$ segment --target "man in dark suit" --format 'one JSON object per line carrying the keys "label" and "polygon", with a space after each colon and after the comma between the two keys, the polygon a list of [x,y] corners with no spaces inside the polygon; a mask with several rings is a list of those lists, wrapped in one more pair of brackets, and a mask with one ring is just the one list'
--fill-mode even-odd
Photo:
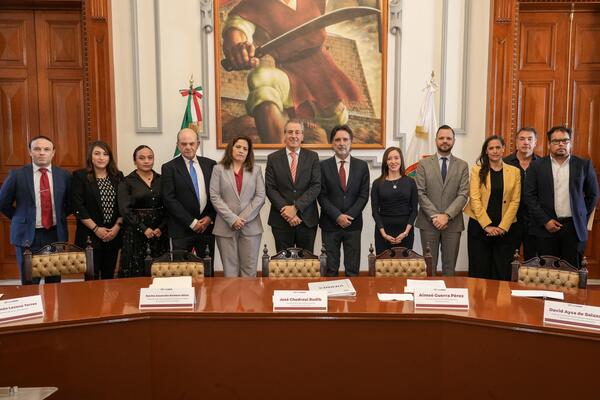
{"label": "man in dark suit", "polygon": [[320,191],[321,183],[321,176],[318,156],[316,152],[306,149],[301,149],[303,138],[303,124],[297,120],[289,120],[284,126],[284,141],[286,147],[268,155],[265,176],[266,193],[271,203],[271,207],[268,222],[272,229],[277,251],[296,246],[313,252],[315,238],[318,221],[317,197]]}
{"label": "man in dark suit", "polygon": [[362,218],[362,212],[368,202],[370,177],[367,162],[350,156],[353,133],[350,127],[346,125],[333,127],[330,136],[330,140],[335,156],[321,162],[321,191],[318,198],[321,207],[320,226],[322,230],[322,236],[327,255],[327,276],[338,276],[340,261],[340,247],[343,243],[344,253],[345,276],[357,276],[360,269]]}
{"label": "man in dark suit", "polygon": [[[70,182],[71,176],[69,172],[51,164],[56,149],[52,140],[44,136],[39,136],[32,139],[29,143],[29,152],[33,163],[11,171],[0,189],[0,211],[11,220],[10,241],[16,248],[16,255],[22,282],[25,283],[24,278],[23,252],[26,245],[30,245],[33,252],[37,251],[43,247],[54,242],[68,240],[68,232],[66,218],[70,213],[69,198]],[[44,278],[46,283],[60,282],[60,276]],[[39,283],[38,277],[33,283]]]}
{"label": "man in dark suit", "polygon": [[570,128],[558,126],[552,128],[547,132],[549,155],[532,163],[526,176],[525,189],[525,199],[531,215],[531,232],[536,238],[536,246],[538,255],[551,255],[559,257],[579,268],[588,236],[588,221],[598,202],[599,190],[595,171],[590,160],[584,159],[571,155],[571,146],[572,132]]}
{"label": "man in dark suit", "polygon": [[[539,158],[534,152],[537,141],[537,131],[532,127],[523,127],[517,133],[516,138],[516,151],[503,159],[504,162],[519,168],[521,175],[521,180],[523,186],[524,184],[528,169],[532,162]],[[525,190],[521,190],[521,200],[517,214],[517,220],[511,228],[515,238],[515,248],[520,248],[523,244],[523,256],[526,261],[536,256],[536,238],[530,233],[529,228],[530,223],[529,218],[530,214],[527,207],[527,203],[524,199],[525,194]]]}
{"label": "man in dark suit", "polygon": [[161,188],[164,205],[169,215],[168,224],[168,230],[172,243],[173,249],[190,251],[194,248],[198,257],[204,257],[207,244],[209,245],[210,256],[214,258],[215,240],[212,231],[216,213],[211,203],[209,194],[210,180],[213,168],[216,163],[214,160],[196,155],[199,144],[199,138],[194,130],[186,128],[180,131],[177,136],[177,145],[181,155],[166,163],[162,167]]}

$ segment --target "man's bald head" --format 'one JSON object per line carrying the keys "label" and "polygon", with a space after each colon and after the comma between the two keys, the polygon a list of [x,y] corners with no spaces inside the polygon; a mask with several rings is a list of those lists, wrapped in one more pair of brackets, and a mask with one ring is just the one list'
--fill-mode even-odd
{"label": "man's bald head", "polygon": [[199,146],[199,139],[197,133],[193,130],[189,128],[184,128],[179,131],[177,135],[177,145],[179,150],[184,157],[189,160],[192,160],[196,155],[197,150]]}

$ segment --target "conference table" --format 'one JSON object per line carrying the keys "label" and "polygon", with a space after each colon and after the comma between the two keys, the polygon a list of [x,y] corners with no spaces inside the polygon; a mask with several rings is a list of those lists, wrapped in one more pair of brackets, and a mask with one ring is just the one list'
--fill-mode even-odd
{"label": "conference table", "polygon": [[[193,310],[139,311],[140,288],[149,287],[151,277],[41,285],[0,287],[2,300],[41,294],[45,317],[0,324],[0,386],[54,386],[60,389],[51,399],[271,399],[360,398],[377,399],[400,398],[441,399],[600,398],[597,368],[600,358],[600,332],[543,324],[543,299],[511,297],[511,289],[525,289],[517,283],[459,277],[431,278],[444,280],[448,288],[468,288],[470,307],[468,311],[415,310],[413,302],[380,302],[376,293],[403,293],[406,278],[351,277],[357,296],[328,300],[328,311],[307,313],[273,312],[272,297],[274,290],[307,290],[308,278],[200,278],[193,281],[197,303]],[[600,306],[600,290],[564,289],[565,302]]]}

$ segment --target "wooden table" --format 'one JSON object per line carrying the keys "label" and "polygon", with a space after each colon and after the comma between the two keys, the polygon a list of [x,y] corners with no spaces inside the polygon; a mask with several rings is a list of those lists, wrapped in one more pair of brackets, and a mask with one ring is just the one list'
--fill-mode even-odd
{"label": "wooden table", "polygon": [[[139,312],[139,289],[150,285],[150,278],[143,278],[41,285],[0,287],[4,299],[41,294],[45,308],[45,318],[0,325],[0,386],[57,386],[56,399],[231,399],[400,398],[439,399],[598,398],[597,365],[600,360],[600,333],[543,325],[543,300],[511,297],[510,289],[523,287],[513,283],[459,277],[445,278],[447,287],[468,287],[471,310],[462,312],[415,311],[411,302],[378,302],[377,292],[403,292],[405,278],[352,278],[357,294],[356,298],[329,300],[329,312],[308,314],[273,313],[271,297],[274,289],[307,289],[307,279],[253,279],[211,278],[195,280],[197,305],[194,311]],[[600,306],[600,290],[565,290],[565,301]]]}

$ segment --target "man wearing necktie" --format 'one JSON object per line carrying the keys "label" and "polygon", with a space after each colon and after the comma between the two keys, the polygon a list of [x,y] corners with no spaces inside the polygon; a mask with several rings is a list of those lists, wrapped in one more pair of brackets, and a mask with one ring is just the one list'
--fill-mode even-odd
{"label": "man wearing necktie", "polygon": [[441,125],[436,134],[436,141],[437,153],[420,161],[415,176],[420,206],[415,225],[419,229],[423,249],[429,246],[431,251],[434,271],[437,267],[438,254],[441,247],[442,259],[442,273],[446,276],[454,275],[455,268],[459,250],[461,233],[464,229],[463,215],[462,211],[468,199],[469,183],[468,164],[451,153],[455,140],[455,133],[449,125]]}
{"label": "man wearing necktie", "polygon": [[[55,153],[55,147],[51,139],[44,136],[38,136],[29,141],[29,153],[33,163],[11,171],[0,188],[0,211],[11,220],[10,241],[16,248],[17,262],[19,266],[22,283],[26,285],[23,261],[23,253],[26,246],[30,246],[32,252],[36,252],[46,245],[56,242],[68,240],[68,232],[66,218],[71,212],[68,200],[71,178],[71,174],[67,171],[52,165],[52,160]],[[45,277],[45,283],[60,282],[60,276]],[[34,278],[33,283],[39,283],[40,278]]]}
{"label": "man wearing necktie", "polygon": [[319,219],[316,200],[321,188],[321,175],[318,156],[316,152],[306,149],[301,149],[303,138],[303,124],[297,120],[289,120],[284,126],[284,137],[285,147],[269,155],[265,173],[265,179],[266,193],[271,203],[271,208],[268,221],[274,236],[276,248],[278,252],[287,248],[296,246],[313,252],[317,226]]}
{"label": "man wearing necktie", "polygon": [[162,167],[161,188],[164,205],[169,215],[168,224],[168,230],[173,249],[190,251],[194,248],[198,257],[204,257],[206,246],[209,246],[210,256],[214,258],[215,239],[212,233],[212,228],[216,213],[209,198],[208,191],[213,168],[216,163],[213,159],[195,155],[200,144],[196,132],[186,127],[177,134],[177,145],[181,155],[166,163]]}
{"label": "man wearing necktie", "polygon": [[360,269],[362,218],[362,212],[368,202],[370,178],[368,166],[366,162],[350,155],[353,136],[351,128],[346,125],[333,127],[330,136],[330,140],[335,156],[321,162],[321,191],[318,198],[321,207],[320,226],[322,230],[322,236],[327,255],[327,276],[338,276],[340,261],[340,246],[344,247],[344,267],[346,276],[357,276]]}

